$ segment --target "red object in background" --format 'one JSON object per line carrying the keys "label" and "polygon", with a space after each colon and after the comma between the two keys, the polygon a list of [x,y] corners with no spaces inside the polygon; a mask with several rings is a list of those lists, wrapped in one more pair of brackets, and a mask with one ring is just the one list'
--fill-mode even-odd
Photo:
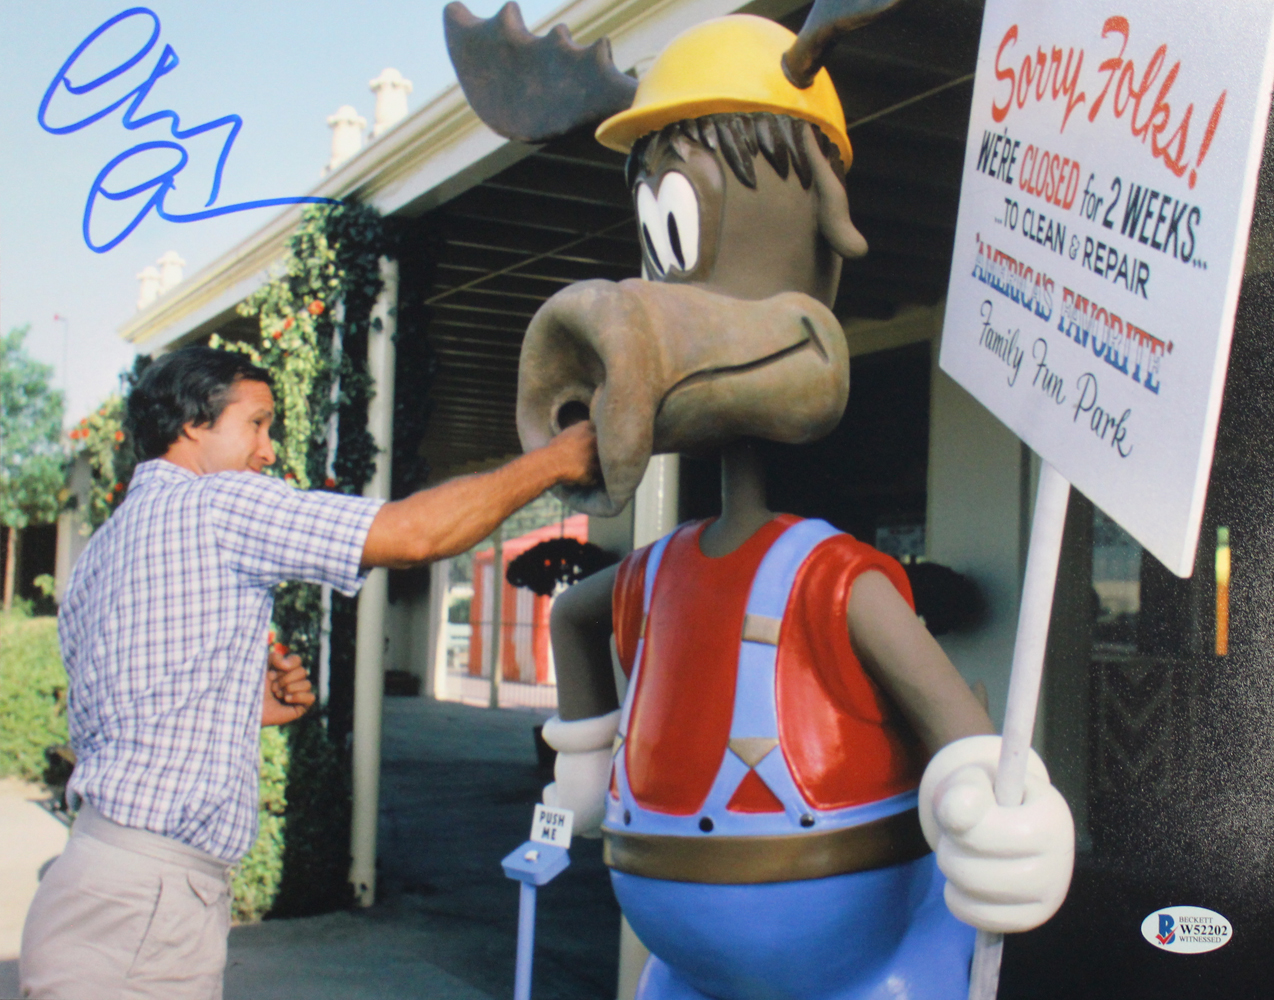
{"label": "red object in background", "polygon": [[[499,578],[504,589],[502,600],[502,680],[541,684],[550,682],[550,647],[549,624],[552,598],[536,596],[528,590],[512,587],[505,578],[505,569],[510,561],[541,542],[561,536],[587,542],[587,515],[579,514],[567,517],[564,523],[555,523],[503,542],[503,564],[500,568]],[[474,554],[474,594],[470,607],[471,634],[469,652],[469,675],[482,676],[487,633],[483,619],[489,619],[487,577],[492,571],[494,549],[488,549]]]}

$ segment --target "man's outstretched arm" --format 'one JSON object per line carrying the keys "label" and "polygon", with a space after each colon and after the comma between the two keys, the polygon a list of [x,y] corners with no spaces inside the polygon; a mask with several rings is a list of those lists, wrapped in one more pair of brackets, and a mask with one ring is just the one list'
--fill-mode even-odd
{"label": "man's outstretched arm", "polygon": [[545,446],[528,453],[491,472],[461,477],[395,502],[386,503],[376,515],[363,545],[362,566],[403,568],[461,554],[492,533],[503,520],[553,486],[564,483],[589,483],[598,477],[595,428],[589,421],[569,426]]}

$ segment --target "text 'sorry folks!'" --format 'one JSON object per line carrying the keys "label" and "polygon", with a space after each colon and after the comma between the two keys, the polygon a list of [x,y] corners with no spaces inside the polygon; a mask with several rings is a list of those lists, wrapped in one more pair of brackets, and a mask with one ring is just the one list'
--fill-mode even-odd
{"label": "text 'sorry folks!'", "polygon": [[1037,45],[1034,52],[1027,51],[1018,63],[1019,25],[1009,26],[997,47],[991,117],[998,124],[1029,103],[1042,104],[1049,100],[1062,109],[1059,133],[1065,133],[1074,112],[1087,106],[1086,119],[1092,124],[1103,114],[1128,122],[1130,137],[1141,144],[1177,178],[1187,175],[1192,190],[1222,118],[1226,97],[1225,89],[1216,98],[1196,147],[1192,136],[1199,133],[1194,102],[1174,109],[1171,99],[1183,68],[1179,58],[1168,67],[1168,46],[1160,43],[1140,68],[1129,51],[1131,25],[1126,17],[1112,16],[1104,20],[1101,39],[1119,48],[1098,63],[1091,99],[1083,73],[1086,51],[1081,48]]}

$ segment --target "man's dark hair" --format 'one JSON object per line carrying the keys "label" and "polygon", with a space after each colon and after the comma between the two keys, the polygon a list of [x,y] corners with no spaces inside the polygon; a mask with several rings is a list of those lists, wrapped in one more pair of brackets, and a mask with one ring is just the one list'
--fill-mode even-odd
{"label": "man's dark hair", "polygon": [[228,402],[234,383],[245,380],[274,385],[268,370],[254,364],[243,354],[193,345],[160,357],[146,368],[128,398],[126,424],[140,460],[161,457],[179,437],[183,427],[188,423],[200,426],[215,424]]}
{"label": "man's dark hair", "polygon": [[798,118],[766,112],[728,112],[674,122],[660,130],[642,137],[633,145],[626,163],[626,180],[631,191],[640,170],[647,169],[654,155],[665,146],[687,141],[719,153],[741,183],[755,190],[757,183],[754,161],[758,154],[762,155],[780,177],[786,181],[791,167],[804,189],[809,189],[814,177],[800,135],[803,128],[811,129],[819,150],[843,181],[846,172],[838,148],[815,124]]}

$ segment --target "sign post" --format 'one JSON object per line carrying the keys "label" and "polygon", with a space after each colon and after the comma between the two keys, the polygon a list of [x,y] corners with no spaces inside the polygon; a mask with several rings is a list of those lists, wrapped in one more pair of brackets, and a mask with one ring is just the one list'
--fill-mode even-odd
{"label": "sign post", "polygon": [[[1023,801],[1027,766],[1043,672],[1047,636],[1071,484],[1047,462],[1043,463],[1039,477],[1005,715],[1001,751],[994,788],[997,804],[1018,806]],[[978,931],[970,980],[969,1000],[991,1000],[996,996],[1003,939],[1002,934]]]}
{"label": "sign post", "polygon": [[503,859],[502,866],[507,877],[520,881],[518,934],[516,955],[514,1000],[530,1000],[537,888],[549,882],[569,866],[569,850],[572,834],[573,814],[571,810],[554,808],[538,804],[535,811],[530,839]]}
{"label": "sign post", "polygon": [[[1191,574],[1199,534],[1274,75],[1270,38],[1274,0],[1212,5],[1195,0],[1079,0],[1066,4],[988,0],[984,13],[940,359],[941,367],[1043,458],[1012,670],[995,796],[1001,804],[1019,804],[1036,709],[1069,485],[1073,484],[1179,577]],[[979,934],[970,997],[993,998],[998,978],[999,936]]]}

